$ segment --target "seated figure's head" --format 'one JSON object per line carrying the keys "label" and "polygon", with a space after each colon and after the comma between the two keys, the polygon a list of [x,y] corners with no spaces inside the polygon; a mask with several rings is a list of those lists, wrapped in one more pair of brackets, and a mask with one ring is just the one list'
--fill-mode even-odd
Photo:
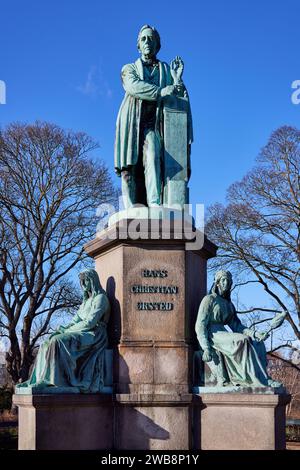
{"label": "seated figure's head", "polygon": [[88,299],[87,298],[92,296],[93,297],[100,293],[101,291],[101,287],[99,278],[97,272],[93,269],[88,269],[86,270],[85,270],[79,274],[80,283],[83,291],[83,295],[84,299]]}
{"label": "seated figure's head", "polygon": [[159,51],[161,47],[160,37],[158,31],[153,27],[148,25],[144,25],[140,30],[138,35],[137,44],[138,49],[141,54],[146,58],[150,59],[156,56]]}
{"label": "seated figure's head", "polygon": [[216,272],[214,279],[214,283],[212,287],[211,292],[219,295],[229,300],[230,300],[230,293],[232,285],[232,276],[230,272],[230,271],[221,270]]}

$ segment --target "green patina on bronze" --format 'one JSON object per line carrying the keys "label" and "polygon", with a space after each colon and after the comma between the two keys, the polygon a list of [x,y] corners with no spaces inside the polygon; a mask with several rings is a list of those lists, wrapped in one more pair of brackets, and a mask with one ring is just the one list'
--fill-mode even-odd
{"label": "green patina on bronze", "polygon": [[[242,324],[236,313],[235,307],[231,301],[230,294],[232,283],[232,277],[230,271],[218,271],[215,276],[215,280],[209,295],[205,296],[201,302],[196,323],[196,331],[201,350],[202,361],[206,362],[212,374],[211,379],[201,378],[205,386],[210,386],[209,380],[215,381],[216,389],[235,386],[246,387],[281,387],[280,383],[272,380],[267,373],[267,362],[265,346],[263,342],[268,336],[271,330],[281,325],[285,317],[285,312],[279,314],[275,317],[267,331],[261,333],[252,328],[248,328]],[[225,326],[229,327],[231,331],[227,330]]]}
{"label": "green patina on bronze", "polygon": [[30,379],[24,383],[16,385],[16,393],[33,393],[37,391],[41,393],[100,393],[104,385],[104,353],[107,346],[107,324],[110,312],[110,306],[108,298],[100,283],[98,275],[95,270],[90,269],[80,273],[80,281],[83,292],[83,302],[70,324],[66,326],[60,326],[40,347]]}
{"label": "green patina on bronze", "polygon": [[182,80],[184,64],[180,57],[176,57],[170,65],[157,59],[156,55],[160,49],[160,38],[158,32],[152,27],[146,25],[141,28],[138,37],[138,46],[141,56],[135,63],[125,65],[122,69],[121,76],[125,95],[118,114],[116,126],[115,151],[115,170],[122,178],[122,191],[124,203],[126,209],[138,204],[143,204],[150,207],[162,205],[172,207],[176,205],[181,207],[188,202],[188,192],[187,185],[190,175],[190,147],[193,140],[191,111],[187,91]]}

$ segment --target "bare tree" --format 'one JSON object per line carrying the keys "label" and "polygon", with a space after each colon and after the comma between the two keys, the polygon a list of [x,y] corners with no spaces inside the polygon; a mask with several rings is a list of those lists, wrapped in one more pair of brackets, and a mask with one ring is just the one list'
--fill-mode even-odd
{"label": "bare tree", "polygon": [[6,357],[7,369],[14,382],[26,380],[34,357],[34,351],[41,337],[48,332],[53,316],[73,309],[78,303],[78,297],[71,273],[72,269],[79,265],[84,256],[83,247],[84,243],[95,235],[95,208],[105,201],[114,201],[115,191],[107,169],[105,165],[92,159],[91,153],[98,146],[87,134],[65,131],[55,125],[46,123],[35,123],[34,125],[12,124],[0,133],[0,203],[1,207],[0,222],[0,334],[6,337],[9,347]]}
{"label": "bare tree", "polygon": [[291,396],[291,401],[287,407],[287,414],[289,417],[293,417],[297,418],[300,417],[300,368],[294,367],[291,366],[292,362],[284,358],[280,354],[274,353],[269,354],[268,360],[268,371],[274,380],[276,380],[284,384]]}
{"label": "bare tree", "polygon": [[[287,317],[294,340],[300,340],[300,284],[299,280],[300,254],[300,131],[295,128],[284,126],[274,132],[258,157],[256,166],[240,181],[230,186],[227,195],[228,205],[214,204],[209,210],[209,216],[206,230],[209,237],[219,246],[218,257],[212,261],[211,268],[214,270],[221,267],[232,270],[240,286],[249,283],[260,285],[268,295],[272,303],[272,308],[263,308],[258,304],[244,309],[240,313],[258,312],[262,320],[267,313],[269,319],[274,311],[287,311]],[[276,349],[285,348],[293,348],[293,341],[289,340],[276,345]]]}

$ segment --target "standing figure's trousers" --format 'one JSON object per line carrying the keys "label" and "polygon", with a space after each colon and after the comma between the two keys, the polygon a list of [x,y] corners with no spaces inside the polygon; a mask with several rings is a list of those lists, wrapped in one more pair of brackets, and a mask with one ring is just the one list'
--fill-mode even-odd
{"label": "standing figure's trousers", "polygon": [[[126,209],[135,205],[136,204],[143,204],[146,202],[149,207],[159,205],[161,201],[161,147],[160,138],[157,132],[152,129],[146,129],[139,134],[143,139],[141,147],[142,151],[137,164],[121,172],[122,182],[122,192],[124,203]],[[141,192],[146,194],[141,194]]]}

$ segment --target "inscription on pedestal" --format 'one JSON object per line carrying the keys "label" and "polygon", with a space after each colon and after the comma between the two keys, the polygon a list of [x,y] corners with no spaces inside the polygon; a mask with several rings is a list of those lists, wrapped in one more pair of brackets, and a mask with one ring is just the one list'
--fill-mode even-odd
{"label": "inscription on pedestal", "polygon": [[[134,294],[178,294],[178,286],[168,285],[150,285],[136,284],[130,287],[130,292]],[[141,301],[136,304],[138,310],[146,310],[151,311],[155,310],[164,311],[169,311],[173,310],[174,306],[173,302],[166,302],[162,301],[158,302],[153,301],[149,302],[145,301]],[[149,269],[142,269],[141,273],[143,277],[147,278],[151,278],[162,279],[168,277],[168,270],[164,269],[157,269],[153,270]]]}
{"label": "inscription on pedestal", "polygon": [[137,305],[138,310],[150,310],[148,311],[155,310],[168,311],[173,310],[174,305],[170,302],[138,302]]}

